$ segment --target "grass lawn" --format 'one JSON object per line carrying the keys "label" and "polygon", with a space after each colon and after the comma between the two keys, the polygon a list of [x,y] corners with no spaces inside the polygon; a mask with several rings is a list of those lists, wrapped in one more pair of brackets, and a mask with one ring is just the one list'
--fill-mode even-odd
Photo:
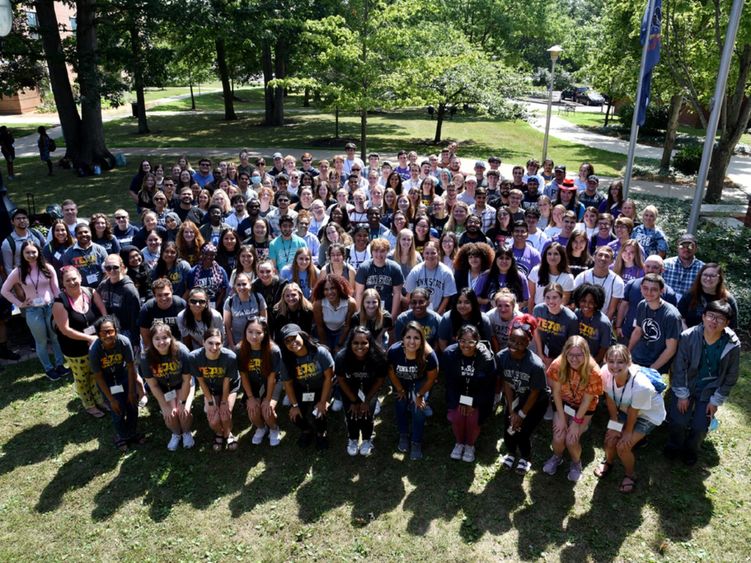
{"label": "grass lawn", "polygon": [[12,133],[16,140],[29,135],[38,136],[37,130],[39,126],[43,126],[49,129],[55,125],[48,123],[40,122],[38,123],[28,123],[7,125],[8,128]]}
{"label": "grass lawn", "polygon": [[157,411],[143,412],[139,424],[150,436],[150,442],[123,457],[115,453],[109,419],[95,420],[82,413],[71,383],[48,383],[35,361],[26,362],[4,372],[5,390],[0,406],[0,559],[5,560],[208,560],[378,560],[439,558],[443,560],[614,560],[737,561],[747,558],[751,527],[748,461],[751,399],[749,356],[745,356],[743,377],[720,414],[721,428],[705,442],[699,464],[691,470],[660,456],[666,433],[659,430],[637,454],[639,481],[635,494],[626,497],[616,490],[623,468],[619,467],[600,483],[591,473],[601,454],[604,419],[600,416],[584,443],[585,478],[575,486],[565,479],[565,467],[553,478],[542,473],[539,466],[549,454],[550,428],[543,422],[533,442],[534,469],[525,479],[501,470],[495,445],[501,436],[500,418],[489,421],[479,439],[477,464],[454,462],[447,457],[454,442],[443,412],[442,388],[437,390],[432,401],[437,415],[428,421],[424,461],[411,463],[393,450],[396,439],[391,398],[387,400],[377,427],[376,453],[369,459],[347,457],[341,412],[330,420],[331,449],[323,454],[300,450],[295,443],[297,435],[281,409],[284,437],[279,448],[251,446],[246,414],[236,407],[236,429],[242,433],[238,452],[212,453],[200,398],[195,402],[197,448],[170,453],[164,447],[169,436]]}
{"label": "grass lawn", "polygon": [[[234,106],[236,111],[259,110],[264,110],[264,98],[263,89],[258,87],[235,89],[235,98]],[[200,111],[224,111],[224,101],[222,92],[215,92],[199,96],[196,89],[196,109]],[[186,98],[158,106],[158,111],[187,111],[191,110],[190,98]],[[303,109],[303,95],[289,94],[285,100],[285,109]],[[221,84],[215,86],[220,88]]]}
{"label": "grass lawn", "polygon": [[[137,135],[135,122],[129,118],[105,123],[105,132],[110,147],[265,147],[308,148],[321,144],[328,146],[334,136],[334,117],[330,114],[302,115],[297,114],[290,117],[289,124],[281,127],[262,127],[258,115],[248,116],[234,122],[226,122],[218,115],[202,114],[182,116],[150,116],[149,121],[150,135]],[[368,149],[394,155],[401,148],[414,148],[424,154],[436,151],[450,139],[459,142],[462,156],[481,157],[496,153],[507,162],[525,162],[529,158],[540,154],[544,135],[523,122],[500,122],[489,118],[459,117],[444,123],[443,142],[437,146],[432,143],[435,125],[426,115],[416,112],[402,112],[397,114],[370,115]],[[549,144],[549,154],[558,162],[564,162],[573,167],[584,161],[596,162],[602,175],[615,176],[625,164],[625,156],[577,145],[560,139],[552,138]],[[359,136],[359,117],[352,115],[340,116],[340,137],[357,140]],[[339,148],[343,143],[336,142],[334,146]]]}

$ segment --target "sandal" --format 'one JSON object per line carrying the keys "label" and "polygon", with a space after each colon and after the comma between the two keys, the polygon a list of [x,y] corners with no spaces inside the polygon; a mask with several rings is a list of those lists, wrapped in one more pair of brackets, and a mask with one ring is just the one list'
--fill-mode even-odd
{"label": "sandal", "polygon": [[237,438],[232,434],[230,434],[227,438],[226,445],[226,449],[230,451],[233,451],[237,450],[239,444]]}
{"label": "sandal", "polygon": [[127,440],[123,439],[117,439],[115,442],[115,446],[120,452],[124,454],[128,452],[129,451],[128,442]]}
{"label": "sandal", "polygon": [[523,476],[527,474],[530,470],[532,466],[531,462],[523,458],[519,458],[515,471],[519,475]]}
{"label": "sandal", "polygon": [[511,470],[514,466],[516,460],[514,456],[510,454],[506,454],[502,459],[502,467],[507,470]]}
{"label": "sandal", "polygon": [[104,412],[98,408],[94,406],[94,407],[87,408],[85,412],[94,417],[95,418],[101,418],[105,416]]}
{"label": "sandal", "polygon": [[218,452],[222,450],[224,445],[224,437],[221,435],[216,434],[218,435],[215,435],[214,440],[212,447],[213,451]]}
{"label": "sandal", "polygon": [[626,475],[621,482],[619,489],[620,493],[628,494],[633,493],[635,489],[637,481],[635,477],[633,477]]}
{"label": "sandal", "polygon": [[599,478],[605,477],[611,470],[613,466],[613,462],[609,462],[605,459],[603,459],[598,466],[594,471],[594,475]]}

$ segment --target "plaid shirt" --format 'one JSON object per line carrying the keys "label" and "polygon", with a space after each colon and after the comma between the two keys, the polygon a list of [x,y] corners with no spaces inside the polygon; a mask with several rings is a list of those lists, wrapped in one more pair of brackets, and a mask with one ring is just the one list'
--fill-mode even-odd
{"label": "plaid shirt", "polygon": [[485,208],[481,213],[476,210],[476,204],[471,204],[469,207],[470,214],[475,215],[481,218],[482,222],[482,229],[483,233],[485,233],[492,228],[495,222],[496,214],[496,210],[493,206],[486,205]]}
{"label": "plaid shirt", "polygon": [[694,257],[694,259],[689,267],[684,267],[679,258],[676,256],[664,260],[664,271],[662,275],[665,283],[674,290],[678,299],[683,295],[688,292],[700,270],[704,266],[704,262]]}

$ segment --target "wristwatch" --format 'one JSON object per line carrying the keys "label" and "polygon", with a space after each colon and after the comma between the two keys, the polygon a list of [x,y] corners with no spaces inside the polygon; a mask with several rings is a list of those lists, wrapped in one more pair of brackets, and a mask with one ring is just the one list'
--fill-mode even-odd
{"label": "wristwatch", "polygon": [[296,404],[292,404],[291,407],[294,408],[299,408],[299,403],[294,403]]}

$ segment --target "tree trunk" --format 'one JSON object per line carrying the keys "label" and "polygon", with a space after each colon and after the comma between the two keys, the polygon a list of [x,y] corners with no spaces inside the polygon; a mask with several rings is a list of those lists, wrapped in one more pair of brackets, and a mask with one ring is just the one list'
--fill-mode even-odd
{"label": "tree trunk", "polygon": [[340,138],[339,117],[339,108],[338,105],[335,109],[335,139],[339,139]]}
{"label": "tree trunk", "polygon": [[[274,75],[275,79],[282,79],[286,77],[286,67],[287,45],[283,34],[278,34],[277,39],[274,56]],[[276,126],[280,126],[284,125],[284,88],[280,86],[274,87],[274,103],[272,119],[272,124]]]}
{"label": "tree trunk", "polygon": [[273,78],[273,67],[271,49],[267,40],[263,40],[262,45],[262,67],[264,79],[264,100],[265,110],[264,125],[271,126],[273,123],[274,101],[273,90],[268,84]]}
{"label": "tree trunk", "polygon": [[215,40],[217,63],[220,79],[222,84],[225,115],[224,119],[228,121],[238,120],[234,108],[233,94],[231,89],[228,69],[226,61],[225,42],[224,37],[218,36]]}
{"label": "tree trunk", "polygon": [[751,99],[745,96],[745,91],[749,85],[749,75],[751,71],[751,43],[745,43],[739,59],[739,67],[732,95],[726,96],[727,100],[726,108],[727,118],[727,126],[716,145],[711,158],[708,174],[708,185],[706,197],[706,203],[719,203],[722,198],[724,179],[735,148],[745,130],[751,116]]}
{"label": "tree trunk", "polygon": [[103,169],[112,169],[115,165],[115,159],[106,146],[101,111],[101,101],[100,78],[97,62],[97,40],[95,22],[95,0],[78,0],[76,4],[77,14],[76,47],[78,59],[78,80],[80,89],[81,109],[81,136],[79,161],[77,167],[85,173],[91,173],[94,165],[98,165]]}
{"label": "tree trunk", "polygon": [[304,91],[303,107],[310,107],[310,88],[305,86]]}
{"label": "tree trunk", "polygon": [[191,98],[191,110],[194,111],[196,110],[196,103],[193,88],[192,73],[189,77],[190,96]]}
{"label": "tree trunk", "polygon": [[439,103],[436,112],[436,127],[434,139],[434,144],[437,144],[441,142],[442,132],[442,127],[445,116],[446,111],[446,107],[445,103]]}
{"label": "tree trunk", "polygon": [[361,113],[361,158],[363,162],[367,162],[367,110],[362,108]]}
{"label": "tree trunk", "polygon": [[131,47],[131,53],[132,59],[131,63],[133,71],[134,87],[136,92],[138,128],[138,134],[146,134],[150,132],[148,126],[145,104],[143,69],[139,32],[140,22],[140,18],[134,17],[132,23],[130,31]]}
{"label": "tree trunk", "polygon": [[677,135],[678,123],[680,112],[683,102],[683,96],[680,92],[671,96],[671,101],[669,117],[666,130],[662,157],[660,164],[660,174],[665,175],[669,174],[670,165]]}
{"label": "tree trunk", "polygon": [[80,135],[81,119],[73,95],[66,66],[53,0],[37,0],[35,4],[42,41],[49,72],[51,87],[62,129],[66,147],[65,157],[71,159],[74,163],[78,163],[78,155],[80,144]]}
{"label": "tree trunk", "polygon": [[610,115],[612,108],[612,96],[609,96],[608,99],[605,118],[604,125],[604,127],[608,127],[610,116]]}

